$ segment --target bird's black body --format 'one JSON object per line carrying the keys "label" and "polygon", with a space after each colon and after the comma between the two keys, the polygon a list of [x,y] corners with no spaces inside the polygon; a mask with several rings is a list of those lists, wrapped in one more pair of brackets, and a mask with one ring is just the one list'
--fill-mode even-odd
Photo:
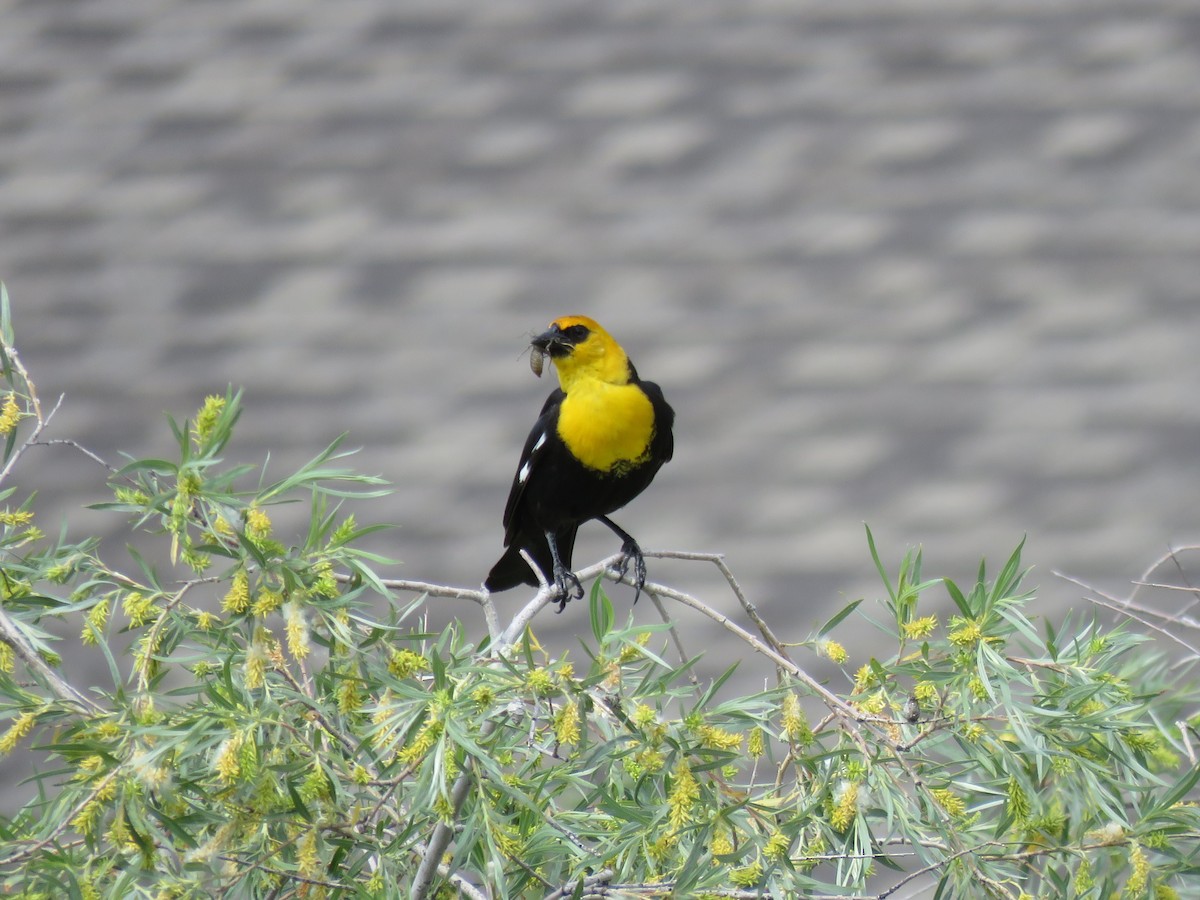
{"label": "bird's black body", "polygon": [[[548,581],[560,583],[563,569],[570,576],[572,552],[578,525],[597,518],[623,538],[623,550],[638,563],[639,581],[644,577],[644,564],[635,541],[607,517],[639,495],[673,454],[673,412],[656,383],[642,382],[614,340],[611,345],[622,355],[623,370],[608,378],[618,378],[617,392],[601,391],[603,397],[615,396],[610,408],[598,408],[595,420],[602,422],[613,416],[614,431],[619,431],[624,407],[643,409],[648,401],[653,413],[644,450],[634,459],[618,459],[606,470],[583,464],[564,439],[560,419],[570,394],[559,387],[549,395],[524,445],[503,516],[506,552],[491,570],[483,586],[490,591],[501,591],[523,584],[538,586],[539,580],[519,553],[525,549]],[[591,432],[588,439],[602,445],[606,434],[602,427],[598,437]],[[561,567],[556,564],[547,534],[553,537]],[[585,378],[582,386],[570,388],[585,394],[589,386]],[[608,334],[581,316],[607,340]],[[644,399],[631,395],[630,391],[640,391]],[[549,354],[558,362],[553,346]]]}

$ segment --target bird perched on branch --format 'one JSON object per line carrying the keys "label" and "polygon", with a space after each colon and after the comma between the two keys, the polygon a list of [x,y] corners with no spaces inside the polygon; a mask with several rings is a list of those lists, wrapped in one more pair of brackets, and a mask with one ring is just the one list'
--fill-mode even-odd
{"label": "bird perched on branch", "polygon": [[554,363],[561,387],[550,394],[524,446],[503,516],[506,552],[492,568],[483,586],[489,591],[501,591],[523,584],[538,586],[539,578],[520,554],[524,549],[556,588],[560,613],[570,599],[583,596],[582,586],[570,567],[578,525],[596,518],[622,539],[622,557],[617,569],[623,577],[632,561],[637,600],[646,578],[645,558],[635,539],[607,517],[642,492],[673,453],[673,413],[657,384],[641,380],[622,347],[595,320],[582,316],[564,316],[531,341],[531,368],[540,376],[545,355]]}

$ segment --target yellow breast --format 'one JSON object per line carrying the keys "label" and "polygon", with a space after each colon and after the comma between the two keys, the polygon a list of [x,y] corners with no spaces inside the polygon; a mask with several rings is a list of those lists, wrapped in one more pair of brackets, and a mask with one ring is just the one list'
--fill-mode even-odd
{"label": "yellow breast", "polygon": [[654,412],[648,397],[636,384],[615,385],[598,380],[575,384],[564,399],[560,410],[557,429],[559,435],[573,455],[587,467],[606,473],[639,463],[647,456],[654,429]]}

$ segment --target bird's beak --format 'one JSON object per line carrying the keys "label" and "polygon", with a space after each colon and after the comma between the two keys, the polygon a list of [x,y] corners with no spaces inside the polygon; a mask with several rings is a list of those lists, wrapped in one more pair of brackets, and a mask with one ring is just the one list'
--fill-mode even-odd
{"label": "bird's beak", "polygon": [[570,353],[571,345],[566,339],[562,331],[557,327],[553,327],[532,339],[531,346],[547,354],[552,358],[565,356]]}

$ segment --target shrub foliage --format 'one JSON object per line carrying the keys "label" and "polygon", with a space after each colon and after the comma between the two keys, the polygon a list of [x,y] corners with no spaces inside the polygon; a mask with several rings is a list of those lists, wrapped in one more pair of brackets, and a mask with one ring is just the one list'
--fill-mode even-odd
{"label": "shrub foliage", "polygon": [[[779,637],[764,621],[718,556],[666,553],[712,566],[714,598],[704,601],[656,583],[646,587],[664,622],[641,625],[610,603],[611,558],[581,571],[593,584],[587,603],[571,607],[585,634],[576,655],[547,653],[532,627],[550,599],[543,589],[508,623],[481,592],[385,579],[388,561],[361,548],[366,528],[345,510],[382,493],[379,480],[352,473],[336,443],[281,480],[224,458],[240,411],[237,393],[207,398],[193,420],[172,424],[177,450],[171,459],[135,459],[109,473],[113,500],[103,506],[129,521],[131,554],[120,566],[102,559],[96,538],[48,537],[12,477],[51,421],[14,347],[7,297],[3,297],[0,505],[0,751],[32,753],[38,764],[33,801],[0,820],[0,893],[22,897],[791,897],[1160,898],[1198,896],[1196,775],[1187,716],[1194,687],[1140,632],[1076,614],[1057,624],[1034,625],[1018,549],[992,577],[981,564],[974,585],[924,577],[916,550],[889,572],[868,533],[868,549],[883,581],[879,600],[851,603],[813,635]],[[763,671],[701,682],[671,618],[705,615],[755,650]],[[78,629],[72,671],[90,661],[109,673],[103,684],[73,685],[64,679],[52,623]],[[465,615],[442,631],[427,630],[422,613],[431,596],[460,598]],[[883,631],[893,650],[886,658],[857,659],[844,647],[867,628]],[[298,501],[310,510],[304,534],[277,534],[271,515],[279,503]],[[818,655],[839,665],[846,677],[819,684],[793,658]],[[734,685],[765,680],[771,687],[746,695]],[[954,614],[935,613],[945,593]]]}

